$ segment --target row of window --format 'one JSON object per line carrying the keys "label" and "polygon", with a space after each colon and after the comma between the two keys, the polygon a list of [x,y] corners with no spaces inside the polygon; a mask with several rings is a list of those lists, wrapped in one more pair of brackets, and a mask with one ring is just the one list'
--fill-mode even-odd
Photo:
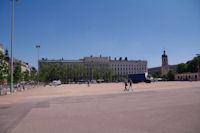
{"label": "row of window", "polygon": [[139,73],[145,73],[143,72],[138,72],[134,71],[136,72],[115,72],[116,74],[121,75],[136,74]]}
{"label": "row of window", "polygon": [[135,69],[131,68],[113,68],[114,71],[116,71],[119,70],[117,71],[122,70],[146,70],[146,68],[142,68],[144,67],[140,68],[133,68]]}
{"label": "row of window", "polygon": [[125,67],[146,67],[146,65],[129,65],[125,64],[127,65],[123,64],[112,64],[111,67],[120,67],[118,66]]}
{"label": "row of window", "polygon": [[178,79],[197,79],[197,75],[193,76],[188,75],[190,76],[178,76]]}

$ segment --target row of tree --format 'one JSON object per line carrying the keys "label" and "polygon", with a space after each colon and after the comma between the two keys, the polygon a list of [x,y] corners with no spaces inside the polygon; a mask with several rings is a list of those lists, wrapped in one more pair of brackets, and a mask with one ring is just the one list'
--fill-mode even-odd
{"label": "row of tree", "polygon": [[67,83],[73,81],[86,80],[99,79],[103,79],[112,80],[112,78],[114,75],[113,71],[111,68],[99,67],[92,67],[88,69],[86,66],[78,64],[74,64],[73,66],[68,66],[57,64],[43,64],[41,68],[40,67],[39,75],[40,81],[45,82],[49,82],[55,80],[61,80],[62,83]]}
{"label": "row of tree", "polygon": [[158,78],[163,78],[167,80],[172,81],[175,79],[175,71],[171,70],[169,70],[167,74],[164,75],[156,73],[149,73],[153,76],[151,77]]}
{"label": "row of tree", "polygon": [[[21,68],[21,64],[19,63],[17,63],[14,68],[13,76],[13,80],[15,84],[16,83],[23,81],[36,80],[38,80],[38,75],[37,77],[36,71],[31,72],[31,75],[30,73],[27,69],[25,72],[22,72]],[[6,58],[4,54],[1,51],[0,53],[0,84],[6,81],[10,82],[10,69],[8,63],[9,62],[6,62],[5,58]]]}
{"label": "row of tree", "polygon": [[200,68],[200,56],[196,56],[198,57],[195,57],[191,60],[190,60],[185,63],[178,64],[177,71],[175,72],[179,73],[181,73],[192,72],[190,73],[198,72],[198,68]]}
{"label": "row of tree", "polygon": [[200,73],[200,56],[196,56],[198,57],[195,57],[191,60],[187,61],[186,63],[182,63],[178,64],[176,71],[171,70],[165,75],[163,75],[155,73],[151,73],[154,78],[164,78],[168,80],[174,80],[175,78],[175,74],[178,73],[184,73],[188,72],[193,73],[198,72],[198,68]]}
{"label": "row of tree", "polygon": [[4,54],[1,52],[0,53],[0,83],[4,82],[4,79],[5,81],[8,77],[9,73],[8,64],[6,63]]}
{"label": "row of tree", "polygon": [[[18,62],[14,68],[13,77],[14,84],[15,83],[19,83],[17,82],[25,81],[34,80],[34,79],[36,75],[36,73],[33,78],[33,75],[30,75],[30,72],[27,70],[23,72],[22,72],[21,68],[21,64],[19,63]],[[10,81],[10,76],[9,74],[8,81]]]}

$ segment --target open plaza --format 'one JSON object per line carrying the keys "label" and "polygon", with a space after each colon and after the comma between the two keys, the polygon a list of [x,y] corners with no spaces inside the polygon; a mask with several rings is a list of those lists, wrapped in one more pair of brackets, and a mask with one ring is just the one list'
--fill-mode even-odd
{"label": "open plaza", "polygon": [[[40,86],[24,91],[14,93],[10,95],[5,95],[0,97],[0,104],[8,104],[17,102],[21,101],[25,101],[29,98],[33,98],[37,99],[37,97],[47,97],[66,96],[88,95],[97,94],[116,93],[124,93],[124,84],[125,83],[122,82],[118,83],[102,83],[90,84],[89,88],[87,84],[65,84],[57,86],[50,86],[48,85],[44,87],[45,86]],[[183,82],[179,81],[169,81],[167,82],[161,82],[143,83],[133,84],[134,93],[135,92],[147,90],[157,89],[176,88],[194,87],[198,87],[200,86],[200,82],[198,81],[192,81],[194,82],[188,81]]]}
{"label": "open plaza", "polygon": [[149,133],[147,132],[156,133],[199,133],[200,129],[199,125],[200,121],[200,81],[192,82],[190,81],[182,82],[173,81],[175,82],[158,82],[133,84],[134,92],[124,92],[124,83],[112,83],[90,84],[90,87],[86,84],[69,84],[57,86],[36,87],[25,91],[13,93],[10,95],[6,95],[0,96],[0,132],[5,133],[67,133],[65,132],[74,133],[80,132],[83,133]]}

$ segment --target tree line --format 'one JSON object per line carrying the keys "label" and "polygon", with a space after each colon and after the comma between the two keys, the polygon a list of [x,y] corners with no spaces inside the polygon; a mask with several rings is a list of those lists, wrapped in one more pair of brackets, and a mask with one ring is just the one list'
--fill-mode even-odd
{"label": "tree line", "polygon": [[164,78],[168,80],[174,80],[175,78],[175,74],[178,73],[186,73],[188,72],[193,73],[198,72],[198,67],[199,69],[199,73],[200,71],[200,56],[196,56],[198,57],[195,57],[191,60],[187,61],[186,63],[182,63],[178,64],[176,71],[171,70],[165,75],[163,75],[155,73],[151,73],[153,77],[158,78]]}
{"label": "tree line", "polygon": [[[13,82],[16,83],[23,81],[36,80],[38,79],[36,71],[37,70],[30,72],[27,70],[23,72],[22,73],[21,67],[21,63],[17,63],[14,65],[13,78]],[[7,81],[8,82],[10,82],[10,67],[8,63],[9,62],[6,62],[5,58],[6,58],[4,54],[1,51],[0,53],[0,84],[1,84]]]}
{"label": "tree line", "polygon": [[[84,65],[76,64],[76,63],[72,65],[74,66],[69,66],[57,64],[42,64],[42,65],[39,71],[39,77],[41,82],[50,82],[54,80],[61,80],[62,83],[75,82],[81,80],[89,80],[96,79],[94,80],[101,79],[107,80],[111,81],[114,75],[114,73],[112,69],[111,68],[103,67],[94,67],[94,65],[91,65],[91,68],[88,68]],[[89,75],[88,73],[89,71]]]}
{"label": "tree line", "polygon": [[200,56],[196,56],[198,57],[195,57],[191,60],[187,61],[186,63],[182,63],[178,64],[177,69],[177,71],[175,72],[180,73],[184,73],[188,72],[193,73],[198,72],[198,66],[200,69]]}

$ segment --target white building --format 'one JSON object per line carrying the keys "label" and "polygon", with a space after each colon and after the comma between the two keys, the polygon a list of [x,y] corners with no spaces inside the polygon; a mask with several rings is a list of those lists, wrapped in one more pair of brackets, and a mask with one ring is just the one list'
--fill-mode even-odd
{"label": "white building", "polygon": [[77,63],[86,66],[87,70],[87,75],[90,75],[91,73],[91,68],[94,67],[99,67],[112,68],[114,73],[117,75],[124,76],[128,75],[129,74],[134,74],[147,73],[147,61],[143,60],[128,60],[127,57],[123,60],[122,60],[121,56],[119,60],[111,60],[110,57],[101,57],[103,56],[95,57],[91,56],[89,57],[84,57],[83,59],[77,60],[62,60],[64,59],[58,60],[53,60],[43,59],[39,61],[39,68],[43,67],[42,66],[42,64],[50,64],[55,63],[63,65],[73,66],[73,64]]}
{"label": "white building", "polygon": [[30,73],[31,68],[28,63],[23,62],[20,60],[18,60],[14,58],[14,64],[13,62],[14,68],[16,67],[18,63],[21,65],[21,71],[22,73],[26,71],[27,69],[29,72]]}
{"label": "white building", "polygon": [[146,73],[147,71],[147,61],[135,60],[111,60],[110,62],[110,66],[113,70],[113,72],[117,75],[125,76],[129,74],[135,74]]}

